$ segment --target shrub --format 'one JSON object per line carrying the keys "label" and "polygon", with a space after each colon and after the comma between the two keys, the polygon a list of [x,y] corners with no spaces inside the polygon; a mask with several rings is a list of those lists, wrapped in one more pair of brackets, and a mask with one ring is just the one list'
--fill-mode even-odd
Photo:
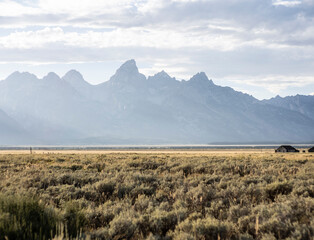
{"label": "shrub", "polygon": [[192,220],[188,219],[181,223],[177,226],[176,230],[178,234],[187,233],[192,235],[196,239],[214,240],[219,239],[229,239],[235,235],[234,232],[232,224],[227,222],[221,222],[213,218],[209,217],[210,218]]}
{"label": "shrub", "polygon": [[95,184],[96,192],[108,198],[109,197],[111,196],[115,189],[115,184],[113,182],[101,181],[103,182],[98,182]]}
{"label": "shrub", "polygon": [[38,199],[29,197],[15,196],[8,196],[0,195],[0,239],[3,240],[7,238],[10,239],[41,239],[45,238],[47,239],[53,236],[56,232],[56,227],[58,223],[58,219],[57,216],[52,208],[44,206]]}
{"label": "shrub", "polygon": [[271,184],[266,187],[266,192],[269,199],[274,202],[276,196],[280,194],[284,194],[285,195],[289,194],[292,190],[293,188],[291,184],[287,182],[276,182]]}
{"label": "shrub", "polygon": [[66,203],[65,211],[63,217],[65,224],[65,231],[69,237],[76,237],[79,235],[83,228],[86,224],[86,219],[84,214],[79,203],[77,202],[71,201]]}
{"label": "shrub", "polygon": [[110,222],[110,226],[109,233],[111,239],[130,239],[131,237],[134,233],[137,227],[136,222],[130,217],[125,215],[125,214],[121,214],[117,216]]}
{"label": "shrub", "polygon": [[173,211],[170,212],[164,211],[158,209],[151,215],[150,220],[150,229],[153,234],[156,234],[161,236],[165,236],[167,232],[171,229],[172,230],[174,230],[177,223],[177,216],[175,212]]}
{"label": "shrub", "polygon": [[[0,155],[0,191],[2,202],[0,213],[0,240],[10,233],[10,239],[47,239],[53,237],[57,239],[84,239],[90,235],[91,239],[154,239],[159,240],[182,239],[240,239],[244,240],[280,238],[310,240],[314,235],[314,186],[313,174],[314,168],[314,156],[298,154],[275,155],[262,153],[220,154],[204,152],[183,154],[171,153],[131,153],[109,153],[105,155],[89,154],[64,154]],[[34,199],[23,197],[4,197],[8,196],[24,196],[27,194],[38,197]]]}

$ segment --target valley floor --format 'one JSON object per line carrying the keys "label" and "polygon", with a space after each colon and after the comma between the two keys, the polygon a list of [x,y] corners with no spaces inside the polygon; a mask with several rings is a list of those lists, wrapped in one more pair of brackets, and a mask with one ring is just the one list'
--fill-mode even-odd
{"label": "valley floor", "polygon": [[34,150],[32,154],[25,150],[0,150],[0,239],[86,239],[272,239],[314,239],[314,153],[294,153],[286,154],[276,153],[271,149],[237,149],[175,150],[171,149],[133,150],[124,150],[54,151]]}

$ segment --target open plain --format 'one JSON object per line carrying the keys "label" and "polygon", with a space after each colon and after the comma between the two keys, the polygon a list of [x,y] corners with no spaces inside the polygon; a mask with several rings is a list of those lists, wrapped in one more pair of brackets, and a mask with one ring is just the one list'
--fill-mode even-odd
{"label": "open plain", "polygon": [[71,150],[59,151],[33,150],[33,155],[25,150],[0,150],[0,239],[151,239],[313,239],[314,233],[314,153],[274,153],[273,149],[203,149],[196,150],[166,149],[120,150]]}

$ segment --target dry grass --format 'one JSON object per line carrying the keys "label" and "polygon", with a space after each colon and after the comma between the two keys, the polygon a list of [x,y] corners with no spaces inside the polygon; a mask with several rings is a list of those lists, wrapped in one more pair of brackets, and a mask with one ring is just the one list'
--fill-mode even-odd
{"label": "dry grass", "polygon": [[[0,151],[0,240],[9,235],[13,238],[28,239],[30,235],[35,239],[53,238],[60,239],[65,238],[120,239],[313,239],[314,232],[314,155],[309,153],[295,153],[285,154],[275,153],[271,150],[232,150],[224,151],[215,149],[198,151],[192,150],[137,150],[77,151],[73,152],[67,151],[32,154]],[[49,216],[53,216],[54,222],[34,228],[32,224],[38,225],[38,221],[28,217],[30,212],[45,219]],[[29,229],[28,236],[21,235],[21,227]],[[24,210],[16,212],[11,205]],[[35,197],[35,201],[29,206],[30,199]],[[34,210],[25,211],[29,208]]]}

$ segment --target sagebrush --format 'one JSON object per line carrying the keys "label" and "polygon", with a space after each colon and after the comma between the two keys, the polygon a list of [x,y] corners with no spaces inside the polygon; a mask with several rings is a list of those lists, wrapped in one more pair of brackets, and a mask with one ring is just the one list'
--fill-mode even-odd
{"label": "sagebrush", "polygon": [[132,239],[313,239],[314,232],[314,157],[309,154],[290,155],[286,154],[254,153],[230,154],[188,153],[121,153],[100,154],[10,154],[0,155],[0,239]]}

